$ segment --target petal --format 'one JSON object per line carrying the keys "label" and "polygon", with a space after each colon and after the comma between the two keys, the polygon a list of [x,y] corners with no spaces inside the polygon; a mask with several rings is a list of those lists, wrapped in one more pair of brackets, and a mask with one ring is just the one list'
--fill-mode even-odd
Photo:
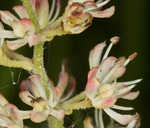
{"label": "petal", "polygon": [[119,123],[123,125],[128,125],[126,124],[130,123],[130,120],[131,122],[134,117],[133,115],[122,115],[108,108],[103,110],[112,118]]}
{"label": "petal", "polygon": [[22,101],[26,104],[30,106],[33,106],[32,100],[35,98],[27,91],[23,91],[19,93],[19,96]]}
{"label": "petal", "polygon": [[104,78],[102,81],[102,84],[115,81],[115,80],[124,74],[126,69],[124,66],[122,66],[125,60],[125,58],[121,58],[118,60],[119,61],[115,63],[115,64],[109,72]]}
{"label": "petal", "polygon": [[36,97],[41,97],[45,99],[47,98],[44,87],[43,86],[41,82],[41,78],[40,75],[34,74],[35,75],[31,75],[29,78],[31,82],[32,89],[33,93],[35,96]]}
{"label": "petal", "polygon": [[59,120],[63,120],[65,115],[65,114],[64,110],[58,110],[50,109],[49,112],[49,114],[53,116],[57,119]]}
{"label": "petal", "polygon": [[97,71],[97,68],[93,68],[89,71],[88,75],[88,79],[85,90],[87,95],[90,97],[93,97],[95,94],[97,90],[100,85],[99,80],[95,78],[95,75]]}
{"label": "petal", "polygon": [[15,50],[25,45],[27,42],[25,39],[16,39],[18,40],[8,41],[9,40],[6,41],[7,45],[8,48],[12,50]]}
{"label": "petal", "polygon": [[28,32],[32,33],[32,35],[35,31],[34,25],[33,24],[31,20],[27,18],[23,18],[22,20],[21,18],[21,22],[24,27],[24,29]]}
{"label": "petal", "polygon": [[99,65],[103,50],[106,45],[105,43],[101,43],[97,45],[90,51],[89,57],[89,61],[90,69]]}
{"label": "petal", "polygon": [[122,89],[118,90],[117,89],[116,95],[119,97],[121,97],[125,95],[131,91],[136,85],[131,85],[129,86],[128,86]]}
{"label": "petal", "polygon": [[64,91],[66,88],[68,84],[69,78],[69,76],[67,72],[61,72],[59,76],[58,86],[57,84],[56,89],[56,95],[58,99],[63,95]]}
{"label": "petal", "polygon": [[20,20],[13,15],[13,14],[8,11],[0,11],[0,17],[3,22],[8,25],[12,27],[13,27],[13,24],[14,22],[18,22]]}
{"label": "petal", "polygon": [[33,122],[38,123],[40,123],[46,120],[48,116],[48,113],[46,112],[36,112],[32,111],[30,114],[30,118]]}
{"label": "petal", "polygon": [[96,108],[100,109],[104,109],[110,107],[116,103],[116,98],[114,97],[103,98],[103,99],[100,97],[98,97],[92,100],[92,105]]}
{"label": "petal", "polygon": [[29,36],[28,35],[28,40],[27,38],[29,46],[31,47],[37,45],[39,42],[38,36],[34,34],[33,34]]}
{"label": "petal", "polygon": [[123,98],[121,99],[134,100],[135,99],[139,96],[140,92],[138,91],[134,92],[132,92],[128,93],[120,98]]}
{"label": "petal", "polygon": [[100,79],[101,82],[105,77],[111,70],[115,64],[117,60],[118,59],[112,56],[110,57],[109,57],[103,60],[99,67],[98,66],[98,70],[96,76],[96,77]]}
{"label": "petal", "polygon": [[24,18],[29,18],[29,16],[25,7],[20,5],[16,6],[14,6],[13,9],[21,19]]}
{"label": "petal", "polygon": [[76,87],[76,81],[74,77],[71,77],[69,81],[69,86],[70,84],[69,90],[66,95],[62,96],[64,97],[60,99],[60,102],[62,102],[70,98],[71,96],[74,92]]}
{"label": "petal", "polygon": [[89,12],[94,16],[92,17],[101,18],[109,18],[113,15],[115,11],[115,7],[113,6],[109,8],[102,11],[101,10],[99,11],[93,11]]}
{"label": "petal", "polygon": [[13,31],[4,30],[0,30],[0,38],[9,38],[7,39],[12,38],[17,38],[17,37],[14,33]]}
{"label": "petal", "polygon": [[41,29],[45,27],[48,23],[49,11],[49,5],[48,0],[37,0],[36,3],[36,8],[38,19],[40,26]]}
{"label": "petal", "polygon": [[5,106],[8,102],[5,97],[1,94],[0,95],[0,105],[4,106],[4,104]]}
{"label": "petal", "polygon": [[0,115],[0,126],[4,127],[8,127],[9,125],[13,125],[13,122],[8,118],[6,116]]}

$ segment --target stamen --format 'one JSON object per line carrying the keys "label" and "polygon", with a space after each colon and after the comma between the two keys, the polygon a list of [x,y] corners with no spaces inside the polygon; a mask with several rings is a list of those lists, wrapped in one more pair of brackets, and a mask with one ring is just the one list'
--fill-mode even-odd
{"label": "stamen", "polygon": [[56,0],[52,0],[52,3],[50,11],[49,18],[48,19],[50,20],[53,14],[55,8]]}
{"label": "stamen", "polygon": [[129,63],[131,61],[138,55],[136,51],[135,53],[131,54],[126,61],[125,60],[124,66],[127,66]]}
{"label": "stamen", "polygon": [[112,43],[110,43],[102,59],[103,60],[107,58],[111,49],[114,44]]}
{"label": "stamen", "polygon": [[104,2],[98,1],[97,0],[96,4],[98,8],[102,7],[111,1],[112,0],[105,0]]}
{"label": "stamen", "polygon": [[110,39],[111,42],[106,51],[104,55],[102,60],[103,60],[108,57],[108,56],[113,45],[118,43],[119,41],[119,37],[117,36],[113,37]]}
{"label": "stamen", "polygon": [[52,24],[57,18],[59,14],[60,10],[60,0],[57,0],[57,8],[54,16],[49,23],[50,24]]}

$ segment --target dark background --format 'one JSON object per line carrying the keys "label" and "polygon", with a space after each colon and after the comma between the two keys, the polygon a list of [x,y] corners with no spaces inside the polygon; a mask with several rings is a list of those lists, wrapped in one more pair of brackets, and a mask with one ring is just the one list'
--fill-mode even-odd
{"label": "dark background", "polygon": [[[113,48],[110,55],[118,56],[126,56],[126,57],[135,51],[139,53],[138,57],[134,61],[128,65],[127,71],[123,78],[121,78],[121,81],[126,80],[133,80],[139,78],[143,78],[143,81],[135,88],[141,90],[141,95],[134,101],[127,103],[131,106],[135,106],[136,110],[141,116],[142,124],[141,128],[149,128],[150,118],[150,82],[149,84],[150,78],[150,69],[149,65],[150,63],[149,59],[150,55],[149,33],[148,25],[149,21],[149,10],[148,6],[150,2],[147,0],[112,0],[111,4],[116,4],[116,13],[112,18],[108,19],[94,19],[93,25],[81,34],[77,35],[73,35],[58,37],[55,38],[52,42],[45,45],[45,65],[48,71],[49,76],[56,82],[60,68],[61,63],[63,59],[67,59],[69,63],[70,71],[75,77],[77,81],[77,88],[76,93],[82,91],[85,87],[86,82],[87,78],[87,73],[89,69],[88,64],[88,57],[89,51],[98,43],[107,40],[111,37],[115,35],[120,35],[121,39],[118,45]],[[19,83],[20,81],[28,77],[28,73],[20,69],[16,69],[4,67],[0,66],[0,93],[3,93],[8,99],[11,102],[18,105],[19,108],[28,108],[18,99]],[[75,127],[81,127],[83,118],[93,112],[91,111],[86,112],[84,111],[81,112],[77,111],[71,117],[67,117],[67,121],[75,125]],[[0,5],[0,9],[5,10],[3,9],[11,10],[11,7],[19,2],[19,0],[2,0]],[[32,49],[29,49],[27,45],[26,47],[19,49],[18,52],[23,53],[27,56],[32,57]],[[13,78],[16,83],[14,86],[12,83]],[[12,78],[12,72],[15,75]],[[64,0],[62,0],[63,5]],[[40,126],[44,126],[43,124]]]}

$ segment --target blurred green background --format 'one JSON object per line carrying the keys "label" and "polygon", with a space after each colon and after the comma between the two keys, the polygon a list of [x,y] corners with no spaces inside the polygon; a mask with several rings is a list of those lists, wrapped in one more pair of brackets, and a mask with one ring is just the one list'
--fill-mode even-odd
{"label": "blurred green background", "polygon": [[[135,51],[139,53],[138,57],[131,63],[129,65],[126,73],[122,79],[121,77],[121,81],[126,80],[133,80],[139,78],[143,78],[143,80],[137,87],[141,92],[141,94],[135,101],[127,103],[131,106],[135,106],[136,110],[141,116],[142,124],[141,128],[149,128],[150,118],[150,92],[149,77],[150,69],[149,65],[150,63],[149,59],[150,55],[149,52],[150,44],[148,43],[149,31],[148,27],[149,19],[149,12],[148,8],[149,2],[148,0],[143,1],[141,0],[112,0],[111,4],[116,5],[116,13],[112,18],[108,19],[94,19],[93,25],[81,34],[77,35],[69,35],[60,37],[56,37],[52,42],[45,45],[45,66],[48,70],[48,74],[56,83],[61,63],[63,59],[67,59],[69,63],[69,67],[70,71],[75,77],[77,81],[77,86],[76,93],[82,91],[85,87],[86,82],[87,78],[87,73],[89,69],[88,64],[88,58],[89,52],[96,44],[108,39],[115,35],[120,35],[121,39],[118,45],[113,48],[110,54],[118,57],[126,55],[126,57]],[[22,79],[26,79],[29,74],[24,71],[20,69],[16,69],[4,67],[0,66],[0,93],[4,94],[9,100],[11,102],[18,105],[19,109],[20,108],[24,107],[25,110],[29,106],[25,106],[18,98],[19,84]],[[76,128],[80,128],[82,124],[82,120],[88,115],[92,114],[92,111],[84,112],[86,111],[77,111],[71,116],[67,117],[66,123],[70,124],[73,123]],[[4,10],[11,10],[11,7],[19,3],[19,0],[2,0],[0,5],[0,9]],[[32,57],[32,47],[30,50],[27,45],[17,51],[27,56]],[[17,84],[11,84],[14,80]],[[39,126],[44,126],[47,124],[42,124]],[[62,0],[63,5],[66,1]]]}

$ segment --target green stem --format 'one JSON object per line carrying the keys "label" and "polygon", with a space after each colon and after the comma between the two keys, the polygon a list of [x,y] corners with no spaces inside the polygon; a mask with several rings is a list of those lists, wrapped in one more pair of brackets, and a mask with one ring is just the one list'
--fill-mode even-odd
{"label": "green stem", "polygon": [[40,74],[40,75],[42,78],[42,84],[45,88],[47,96],[49,96],[49,93],[48,84],[50,84],[49,79],[45,70],[44,65],[44,48],[43,47],[44,43],[41,43],[37,45],[34,47],[33,64],[34,62],[34,72]]}

